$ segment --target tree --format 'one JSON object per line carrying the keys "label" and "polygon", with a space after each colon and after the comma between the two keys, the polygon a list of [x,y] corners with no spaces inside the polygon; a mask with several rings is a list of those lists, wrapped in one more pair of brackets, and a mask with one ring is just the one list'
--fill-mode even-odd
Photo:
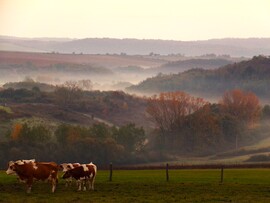
{"label": "tree", "polygon": [[141,150],[143,146],[145,139],[145,133],[143,128],[138,128],[135,126],[136,125],[131,123],[116,129],[115,127],[113,134],[113,136],[117,142],[118,143],[124,146],[126,151],[128,152],[132,152]]}
{"label": "tree", "polygon": [[27,123],[21,124],[17,123],[13,128],[13,130],[11,134],[11,139],[14,140],[19,140],[24,142],[41,143],[47,142],[50,141],[51,137],[51,133],[45,126],[41,125],[37,125],[30,127]]}
{"label": "tree", "polygon": [[67,140],[68,132],[70,128],[70,126],[66,124],[62,124],[58,126],[54,134],[56,138],[58,143],[62,144],[66,144]]}
{"label": "tree", "polygon": [[205,105],[201,108],[192,114],[186,117],[185,122],[181,130],[186,133],[185,142],[180,146],[187,149],[187,151],[192,152],[196,151],[201,152],[212,152],[218,149],[223,138],[222,135],[222,131],[218,117],[212,110],[212,106],[210,105]]}
{"label": "tree", "polygon": [[88,91],[93,89],[93,84],[91,80],[79,80],[78,83],[79,88],[81,88],[83,90],[88,90]]}
{"label": "tree", "polygon": [[102,123],[96,123],[98,124],[94,124],[91,128],[90,130],[91,134],[92,135],[96,138],[100,139],[104,139],[110,137],[111,137],[111,135],[110,131],[106,125]]}
{"label": "tree", "polygon": [[[260,103],[258,97],[254,94],[251,92],[245,92],[241,90],[237,89],[229,91],[228,91],[224,93],[223,97],[220,103],[225,114],[227,113],[228,114],[236,118],[240,123],[240,125],[247,126],[252,126],[259,118],[261,111]],[[239,139],[240,133],[236,133],[235,136],[235,147],[237,150],[239,143]]]}
{"label": "tree", "polygon": [[224,93],[223,97],[220,103],[221,103],[223,108],[224,112],[228,113],[234,116],[245,123],[246,124],[251,125],[258,120],[261,112],[261,108],[260,103],[258,98],[254,93],[250,92],[245,92],[241,90],[237,89],[229,91],[228,91]]}
{"label": "tree", "polygon": [[[162,93],[158,96],[155,95],[149,99],[146,111],[150,116],[150,118],[154,121],[161,132],[161,137],[160,142],[164,144],[169,140],[164,136],[168,135],[173,135],[173,133],[168,133],[176,130],[180,128],[183,124],[184,119],[186,116],[191,114],[198,110],[206,104],[209,103],[200,98],[196,98],[191,96],[184,92],[165,92],[167,93]],[[173,144],[174,140],[174,137],[171,137],[170,140]]]}
{"label": "tree", "polygon": [[13,129],[11,133],[11,136],[10,136],[12,140],[18,140],[21,132],[22,130],[22,126],[23,128],[22,124],[18,123],[16,123],[13,127]]}
{"label": "tree", "polygon": [[263,119],[270,119],[270,105],[265,105],[262,110],[262,115]]}
{"label": "tree", "polygon": [[24,79],[24,82],[34,83],[35,82],[34,79],[33,80],[30,76],[26,76]]}
{"label": "tree", "polygon": [[56,88],[55,93],[57,99],[59,103],[65,106],[67,106],[71,105],[75,103],[75,101],[79,100],[83,95],[82,89],[81,89],[76,81],[66,81],[63,86],[60,86]]}

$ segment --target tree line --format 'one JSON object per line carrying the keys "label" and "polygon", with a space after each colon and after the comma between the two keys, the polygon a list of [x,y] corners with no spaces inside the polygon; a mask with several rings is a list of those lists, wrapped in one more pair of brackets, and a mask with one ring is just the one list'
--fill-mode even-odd
{"label": "tree line", "polygon": [[112,162],[121,164],[126,163],[131,163],[137,159],[139,159],[139,152],[143,151],[145,136],[145,132],[143,128],[140,128],[131,123],[120,127],[109,127],[104,124],[99,123],[89,127],[85,127],[77,125],[65,124],[61,124],[53,131],[49,129],[51,127],[41,124],[15,123],[12,128],[7,134],[7,141],[0,142],[0,152],[1,168],[5,167],[5,164],[10,160],[15,160],[27,158],[34,158],[38,160],[49,161],[55,161],[59,163],[68,162],[78,162],[83,163],[91,161],[100,165],[105,165],[112,161]]}
{"label": "tree line", "polygon": [[257,126],[259,119],[266,118],[269,114],[269,106],[261,107],[258,97],[255,94],[237,89],[236,90],[226,91],[219,103],[212,104],[201,98],[194,97],[184,92],[168,92],[153,96],[148,101],[148,105],[146,110],[156,125],[156,132],[154,138],[156,143],[155,147],[159,148],[162,151],[170,151],[174,153],[214,153],[229,149],[237,148],[241,145],[245,144],[254,137],[249,134],[255,129],[259,127]]}

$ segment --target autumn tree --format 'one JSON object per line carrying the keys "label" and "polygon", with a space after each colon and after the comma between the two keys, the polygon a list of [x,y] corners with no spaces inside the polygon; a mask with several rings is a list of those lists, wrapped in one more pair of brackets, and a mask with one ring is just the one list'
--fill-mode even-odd
{"label": "autumn tree", "polygon": [[[220,103],[222,106],[223,112],[228,114],[236,118],[243,126],[243,128],[247,126],[252,126],[259,118],[261,112],[261,108],[260,103],[258,98],[255,94],[251,92],[247,92],[237,89],[225,92]],[[236,133],[235,136],[235,145],[236,149],[238,148],[239,140],[240,133]]]}
{"label": "autumn tree", "polygon": [[10,136],[12,140],[18,140],[21,133],[23,127],[22,124],[18,123],[16,123],[13,127],[11,134],[11,136]]}
{"label": "autumn tree", "polygon": [[[157,126],[161,132],[161,138],[160,142],[164,144],[168,139],[169,132],[179,129],[183,124],[184,118],[188,115],[193,113],[208,103],[201,98],[195,98],[184,92],[167,92],[165,93],[160,93],[160,96],[155,95],[148,100],[148,105],[146,110],[150,117],[154,122]],[[175,138],[171,137],[170,139],[172,143]]]}
{"label": "autumn tree", "polygon": [[258,120],[261,112],[261,108],[260,103],[258,98],[255,94],[251,92],[247,92],[237,89],[229,91],[228,91],[224,93],[223,97],[220,103],[221,103],[223,108],[224,112],[229,113],[229,114],[234,116],[245,123],[246,124],[251,125]]}

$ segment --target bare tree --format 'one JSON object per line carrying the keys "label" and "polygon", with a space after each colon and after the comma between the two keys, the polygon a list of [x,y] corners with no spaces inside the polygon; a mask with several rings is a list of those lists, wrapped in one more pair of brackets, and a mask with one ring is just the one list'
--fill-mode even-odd
{"label": "bare tree", "polygon": [[55,89],[55,94],[60,104],[65,105],[63,106],[68,106],[73,104],[83,96],[83,94],[82,89],[81,89],[76,81],[66,81],[64,84],[64,85],[57,87],[56,91]]}
{"label": "bare tree", "polygon": [[[161,142],[166,143],[166,133],[179,129],[182,125],[185,117],[193,113],[208,103],[201,98],[196,98],[189,95],[184,92],[167,92],[165,93],[160,93],[160,96],[155,95],[148,100],[148,105],[146,111],[157,126],[161,132]],[[173,143],[173,138],[171,140]]]}

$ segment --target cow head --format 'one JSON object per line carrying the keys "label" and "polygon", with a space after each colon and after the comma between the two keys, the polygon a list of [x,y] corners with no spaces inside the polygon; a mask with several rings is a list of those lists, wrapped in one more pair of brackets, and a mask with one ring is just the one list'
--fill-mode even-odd
{"label": "cow head", "polygon": [[27,160],[21,160],[13,161],[9,161],[8,166],[8,168],[6,172],[8,175],[13,174],[17,173],[16,172],[16,166],[19,165],[30,164],[31,162],[31,164],[35,163],[35,159],[31,159]]}
{"label": "cow head", "polygon": [[15,174],[16,173],[15,168],[15,162],[13,161],[9,161],[7,171],[6,169],[6,174],[10,175],[11,174]]}
{"label": "cow head", "polygon": [[73,164],[69,163],[68,165],[67,163],[67,170],[73,169],[73,167],[74,169]]}
{"label": "cow head", "polygon": [[62,177],[63,179],[70,178],[72,176],[70,171],[66,171],[64,175]]}
{"label": "cow head", "polygon": [[8,166],[8,168],[6,172],[8,175],[13,174],[17,173],[16,172],[16,166],[19,165],[24,165],[24,164],[23,160],[19,160],[15,161],[9,161]]}
{"label": "cow head", "polygon": [[65,163],[63,163],[58,166],[58,167],[60,171],[66,172],[68,170],[67,165],[69,164]]}

